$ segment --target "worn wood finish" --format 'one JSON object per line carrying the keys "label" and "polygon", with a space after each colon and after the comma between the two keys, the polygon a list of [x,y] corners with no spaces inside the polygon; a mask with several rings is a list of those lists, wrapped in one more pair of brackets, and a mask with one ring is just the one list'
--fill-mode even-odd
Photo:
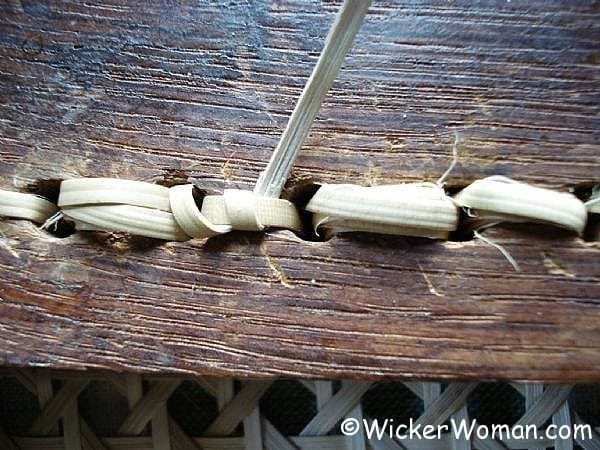
{"label": "worn wood finish", "polygon": [[[377,378],[503,378],[554,381],[600,381],[600,270],[598,245],[548,228],[513,226],[488,233],[518,259],[523,271],[517,274],[496,250],[478,241],[446,243],[426,240],[355,235],[320,243],[304,242],[289,232],[235,233],[205,242],[165,243],[83,232],[60,240],[24,222],[0,221],[0,359],[4,364],[228,375]],[[24,189],[40,181],[83,176],[108,176],[170,183],[191,180],[209,192],[231,187],[249,188],[265,165],[318,54],[339,3],[303,2],[98,3],[14,1],[0,5],[0,188]],[[485,175],[498,174],[559,189],[587,187],[598,180],[598,45],[600,41],[597,4],[554,2],[409,3],[376,1],[299,158],[291,185],[303,179],[371,184],[436,178],[447,168],[454,132],[458,132],[460,161],[448,184],[458,187]]]}

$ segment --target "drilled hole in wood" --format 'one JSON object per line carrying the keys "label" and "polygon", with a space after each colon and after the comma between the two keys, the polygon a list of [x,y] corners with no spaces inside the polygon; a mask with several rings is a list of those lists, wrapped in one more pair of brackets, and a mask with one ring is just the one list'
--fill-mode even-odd
{"label": "drilled hole in wood", "polygon": [[30,193],[38,195],[45,198],[53,203],[57,203],[60,191],[61,179],[42,179],[28,184],[25,189]]}
{"label": "drilled hole in wood", "polygon": [[323,229],[317,234],[314,229],[312,221],[312,213],[306,211],[305,207],[310,200],[319,189],[320,185],[316,184],[312,179],[305,179],[303,180],[298,180],[288,187],[287,185],[283,197],[294,203],[300,215],[302,222],[302,230],[297,234],[302,240],[313,242],[324,242],[329,240],[333,237]]}
{"label": "drilled hole in wood", "polygon": [[467,184],[462,184],[460,185],[447,185],[443,186],[444,190],[448,196],[452,197],[457,194],[461,191],[466,187],[469,185]]}
{"label": "drilled hole in wood", "polygon": [[58,238],[65,238],[70,236],[74,234],[76,230],[75,231],[75,226],[73,222],[60,218],[55,224],[51,225],[45,229],[48,233]]}
{"label": "drilled hole in wood", "polygon": [[[582,237],[586,242],[596,242],[600,241],[600,215],[588,212],[588,219]],[[571,192],[584,203],[591,199],[594,187],[600,185],[600,182],[586,182],[584,183],[579,183],[570,189]]]}
{"label": "drilled hole in wood", "polygon": [[584,241],[591,242],[600,242],[600,214],[593,214],[589,213],[588,216],[588,220],[584,231],[583,236]]}
{"label": "drilled hole in wood", "polygon": [[[449,234],[448,241],[455,242],[465,242],[473,240],[475,238],[474,233],[475,225],[474,218],[469,216],[468,211],[463,208],[459,208],[459,217],[456,231]],[[447,195],[452,197],[469,185],[456,185],[454,186],[445,186],[444,189]]]}
{"label": "drilled hole in wood", "polygon": [[457,229],[448,236],[448,241],[455,242],[465,242],[473,240],[475,238],[474,229],[474,219],[468,215],[466,211],[462,208],[459,208],[459,219]]}
{"label": "drilled hole in wood", "polygon": [[207,192],[198,188],[198,187],[194,185],[192,189],[192,194],[195,204],[199,211],[201,211],[204,198],[207,194]]}
{"label": "drilled hole in wood", "polygon": [[600,182],[586,182],[584,183],[580,183],[576,185],[569,189],[572,193],[582,201],[585,202],[590,199],[594,187],[600,184]]}
{"label": "drilled hole in wood", "polygon": [[[58,179],[42,179],[31,183],[26,186],[26,190],[31,193],[45,198],[53,203],[57,204],[60,191],[60,187],[62,180]],[[72,235],[75,231],[75,227],[74,223],[63,218],[62,218],[43,229],[53,236],[60,238],[65,238]]]}

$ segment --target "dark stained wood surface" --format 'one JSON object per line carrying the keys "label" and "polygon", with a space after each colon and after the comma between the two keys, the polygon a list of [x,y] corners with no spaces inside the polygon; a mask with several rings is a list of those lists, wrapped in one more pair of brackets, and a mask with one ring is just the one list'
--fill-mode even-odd
{"label": "dark stained wood surface", "polygon": [[[544,227],[510,226],[488,232],[490,237],[508,248],[523,270],[516,274],[500,253],[480,241],[449,242],[361,235],[339,237],[326,242],[305,242],[288,232],[234,233],[204,242],[166,243],[84,232],[58,239],[24,222],[1,220],[0,227],[0,360],[3,365],[82,369],[96,368],[150,372],[232,375],[373,378],[502,378],[550,381],[600,381],[600,268],[598,244]],[[85,176],[107,176],[167,183],[192,181],[211,193],[227,187],[250,188],[265,165],[318,54],[339,2],[32,2],[15,0],[0,4],[0,188],[22,189],[53,186],[39,181]],[[289,189],[306,180],[376,184],[437,178],[448,167],[454,133],[458,131],[460,162],[448,182],[452,188],[497,173],[556,189],[584,189],[599,181],[599,8],[596,2],[400,2],[376,1],[301,153]]]}

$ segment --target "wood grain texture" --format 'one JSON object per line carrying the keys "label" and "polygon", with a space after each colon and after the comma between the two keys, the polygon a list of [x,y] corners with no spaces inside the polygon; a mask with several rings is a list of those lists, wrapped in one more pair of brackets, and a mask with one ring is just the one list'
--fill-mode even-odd
{"label": "wood grain texture", "polygon": [[[551,381],[600,381],[600,253],[597,245],[548,228],[516,226],[490,231],[488,236],[507,247],[523,270],[517,274],[496,250],[478,241],[450,242],[354,235],[319,243],[304,242],[290,232],[234,233],[204,242],[166,243],[94,233],[79,233],[60,240],[24,222],[0,220],[0,360],[4,365],[110,369],[148,372],[227,375],[370,378],[507,379]],[[30,2],[17,0],[0,4],[0,188],[22,189],[41,180],[89,176],[106,176],[169,183],[191,181],[211,193],[230,187],[249,189],[264,168],[318,54],[340,2],[101,2]],[[373,184],[437,178],[448,167],[454,133],[459,132],[459,164],[449,180],[450,186],[460,186],[494,173],[557,189],[591,186],[600,175],[598,106],[600,98],[598,6],[597,2],[404,2],[376,1],[300,155],[291,184],[304,180]]]}

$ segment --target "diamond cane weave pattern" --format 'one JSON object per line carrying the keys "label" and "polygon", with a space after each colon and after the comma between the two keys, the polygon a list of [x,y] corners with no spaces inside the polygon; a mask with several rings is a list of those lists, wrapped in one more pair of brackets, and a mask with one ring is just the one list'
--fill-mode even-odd
{"label": "diamond cane weave pattern", "polygon": [[[580,417],[574,405],[587,403],[575,395],[577,388],[571,385],[511,384],[411,382],[379,383],[346,381],[237,380],[209,377],[187,379],[104,373],[59,372],[23,369],[19,370],[5,369],[0,380],[1,408],[0,448],[8,450],[146,450],[260,450],[395,450],[408,449],[439,450],[562,449],[600,449],[600,434],[593,428],[593,439],[498,440],[477,438],[456,440],[447,432],[438,440],[404,439],[400,441],[385,436],[381,439],[368,439],[363,432],[350,436],[341,435],[340,422],[346,418],[354,418],[360,421],[390,418],[401,424],[412,417],[416,424],[442,425],[451,419],[484,422],[494,420],[494,405],[504,409],[500,414],[508,425],[534,425],[540,429],[550,423],[560,426],[588,423],[598,428],[598,401]],[[495,395],[502,397],[502,402],[487,401]],[[588,396],[586,389],[580,389],[584,397]]]}

